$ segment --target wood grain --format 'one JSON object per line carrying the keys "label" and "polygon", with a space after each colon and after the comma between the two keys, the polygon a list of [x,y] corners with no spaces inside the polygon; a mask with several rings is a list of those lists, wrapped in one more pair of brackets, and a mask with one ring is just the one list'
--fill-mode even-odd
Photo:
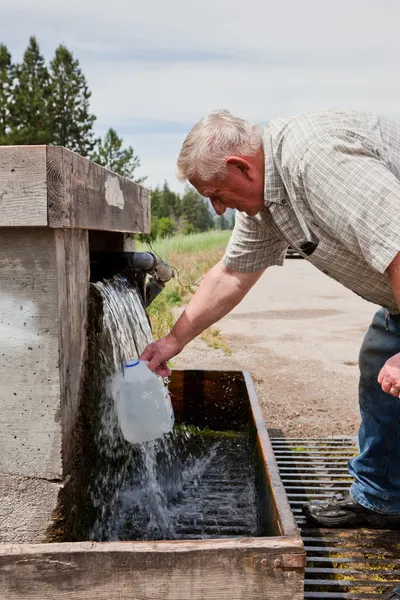
{"label": "wood grain", "polygon": [[257,431],[258,442],[265,469],[266,479],[270,487],[271,500],[273,500],[275,514],[275,518],[280,524],[282,535],[294,536],[300,539],[300,533],[296,523],[281,479],[271,443],[269,439],[267,428],[265,423],[257,396],[252,378],[249,372],[244,372],[244,376],[252,414],[253,421]]}
{"label": "wood grain", "polygon": [[46,146],[30,146],[22,147],[0,146],[0,227],[37,226],[47,226],[47,220],[46,158]]}
{"label": "wood grain", "polygon": [[53,147],[47,147],[48,215],[49,226],[56,228],[78,228],[133,233],[150,232],[150,217],[149,192],[143,187],[123,177],[119,176],[80,156],[63,148]]}
{"label": "wood grain", "polygon": [[56,230],[56,248],[58,275],[59,346],[59,356],[60,390],[62,417],[62,442],[63,472],[65,477],[70,471],[74,450],[71,445],[73,439],[72,435],[77,421],[84,375],[84,363],[86,351],[89,280],[90,273],[88,232],[84,230],[61,230]]}
{"label": "wood grain", "polygon": [[33,600],[56,599],[81,600],[289,600],[303,600],[303,576],[304,562],[301,554],[296,567],[275,568],[276,563],[282,556],[282,552],[260,549],[258,543],[234,541],[228,543],[206,540],[194,544],[189,542],[77,544],[58,544],[32,548],[17,545],[0,548],[0,596],[12,600],[28,599]]}

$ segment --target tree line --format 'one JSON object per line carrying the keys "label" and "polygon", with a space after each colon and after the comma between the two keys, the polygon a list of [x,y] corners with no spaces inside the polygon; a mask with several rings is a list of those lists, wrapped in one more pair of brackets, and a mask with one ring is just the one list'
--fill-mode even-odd
{"label": "tree line", "polygon": [[95,137],[94,126],[97,117],[90,110],[91,92],[78,61],[63,43],[59,45],[52,60],[47,65],[41,52],[36,38],[32,36],[26,49],[21,63],[14,63],[6,44],[0,43],[0,145],[52,145],[63,146],[139,183],[143,182],[144,178],[135,178],[135,170],[141,165],[131,146],[123,148],[123,141],[114,129],[110,127],[103,139]]}
{"label": "tree line", "polygon": [[[6,45],[0,42],[0,145],[53,145],[62,146],[89,158],[98,164],[139,183],[143,183],[147,177],[137,177],[136,171],[141,162],[131,146],[124,147],[123,140],[112,127],[103,138],[96,137],[94,130],[96,117],[90,110],[91,92],[78,61],[63,43],[58,46],[52,60],[47,64],[41,52],[36,38],[32,36],[24,53],[21,63],[15,63]],[[225,229],[232,227],[233,216],[212,218],[209,203],[192,188],[187,186],[182,197],[171,190],[165,181],[163,188],[157,187],[151,192],[152,226],[152,238],[169,236],[178,233],[191,233],[205,231],[214,227]]]}
{"label": "tree line", "polygon": [[203,232],[214,228],[219,229],[229,229],[233,228],[234,220],[234,215],[229,213],[227,217],[223,215],[215,218],[212,213],[214,212],[208,200],[203,197],[191,186],[185,186],[184,193],[182,197],[177,193],[171,190],[167,182],[165,182],[163,188],[157,187],[151,191],[151,211],[152,215],[150,240],[159,237],[168,237],[179,233],[186,234]]}

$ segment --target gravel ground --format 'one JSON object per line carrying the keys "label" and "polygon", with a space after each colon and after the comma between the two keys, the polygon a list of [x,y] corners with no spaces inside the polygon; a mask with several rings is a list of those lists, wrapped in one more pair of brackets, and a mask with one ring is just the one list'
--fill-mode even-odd
{"label": "gravel ground", "polygon": [[358,353],[362,340],[377,307],[365,301],[320,272],[307,261],[289,258],[283,267],[271,267],[237,308],[217,324],[232,350],[232,356],[226,356],[221,350],[214,350],[198,339],[191,343],[173,362],[176,369],[191,368],[233,370],[248,370],[252,374],[268,428],[271,436],[301,437],[355,435],[359,424],[357,391],[358,373]]}

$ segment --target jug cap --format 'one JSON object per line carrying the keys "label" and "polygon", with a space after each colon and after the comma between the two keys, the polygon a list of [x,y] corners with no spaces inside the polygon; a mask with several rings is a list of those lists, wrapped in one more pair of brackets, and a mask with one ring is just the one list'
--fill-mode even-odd
{"label": "jug cap", "polygon": [[133,358],[131,357],[127,359],[126,359],[125,363],[125,367],[133,367],[138,365],[139,364],[139,360],[137,358]]}

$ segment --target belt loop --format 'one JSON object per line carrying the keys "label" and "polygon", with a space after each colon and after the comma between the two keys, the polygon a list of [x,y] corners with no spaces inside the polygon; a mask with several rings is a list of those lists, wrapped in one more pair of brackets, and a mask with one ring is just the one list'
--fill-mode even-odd
{"label": "belt loop", "polygon": [[390,316],[391,316],[389,311],[387,311],[386,310],[385,315],[386,331],[390,330],[389,329],[390,320]]}

